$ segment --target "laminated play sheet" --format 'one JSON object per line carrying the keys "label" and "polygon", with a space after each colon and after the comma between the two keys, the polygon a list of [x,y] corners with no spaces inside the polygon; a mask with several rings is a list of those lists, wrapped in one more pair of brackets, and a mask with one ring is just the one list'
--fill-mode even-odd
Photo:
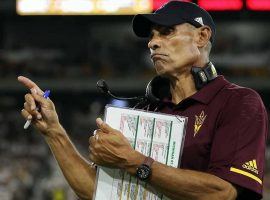
{"label": "laminated play sheet", "polygon": [[[125,108],[121,108],[110,106],[106,106],[105,113],[105,120],[107,124],[123,133],[135,150],[136,150],[147,156],[151,157],[158,162],[174,167],[178,166],[182,151],[184,141],[187,118],[179,116],[145,111]],[[94,197],[95,200],[164,200],[168,198],[157,192],[146,183],[129,174],[123,170],[117,169],[112,169],[104,167],[98,167],[96,185],[96,189]]]}

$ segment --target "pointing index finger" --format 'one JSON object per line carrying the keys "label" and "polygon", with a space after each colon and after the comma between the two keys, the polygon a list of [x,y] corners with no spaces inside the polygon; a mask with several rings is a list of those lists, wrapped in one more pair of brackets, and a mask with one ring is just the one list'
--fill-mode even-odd
{"label": "pointing index finger", "polygon": [[36,93],[38,93],[42,95],[43,93],[43,92],[38,86],[38,85],[28,78],[23,76],[19,76],[18,79],[18,81],[28,88],[29,89],[31,90],[34,89],[38,92]]}

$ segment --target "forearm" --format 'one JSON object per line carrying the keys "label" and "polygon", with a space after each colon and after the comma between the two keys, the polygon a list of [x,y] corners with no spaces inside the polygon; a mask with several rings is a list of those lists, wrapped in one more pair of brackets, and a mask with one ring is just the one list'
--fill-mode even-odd
{"label": "forearm", "polygon": [[[216,176],[210,174],[197,171],[180,169],[167,166],[158,162],[154,162],[152,165],[152,174],[148,183],[160,192],[165,195],[175,200],[231,200],[235,200],[237,195],[236,189],[228,182],[221,179]],[[138,167],[146,157],[139,153],[136,153],[133,160],[128,164],[126,169],[130,174],[135,175],[137,166]]]}
{"label": "forearm", "polygon": [[236,191],[233,186],[229,183],[213,175],[201,172],[190,170],[186,170],[169,167],[158,162],[154,162],[152,166],[152,175],[149,183],[157,189],[162,193],[169,197],[173,199],[190,200],[206,200],[210,199],[217,200],[236,200]]}
{"label": "forearm", "polygon": [[82,199],[92,199],[94,188],[96,172],[95,168],[92,168],[88,161],[85,160],[79,153],[74,146],[63,128],[61,126],[53,131],[53,137],[46,137],[46,140],[64,175],[69,184],[78,196]]}

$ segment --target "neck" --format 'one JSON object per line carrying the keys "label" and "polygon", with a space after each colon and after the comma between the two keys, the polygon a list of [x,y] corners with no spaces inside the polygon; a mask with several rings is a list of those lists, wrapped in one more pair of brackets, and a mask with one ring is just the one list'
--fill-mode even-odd
{"label": "neck", "polygon": [[195,87],[195,85],[193,77],[190,72],[187,74],[181,74],[175,78],[173,79],[171,79],[170,91],[172,95],[172,102],[175,104],[177,104],[183,100],[196,93],[197,91]]}
{"label": "neck", "polygon": [[[194,79],[190,71],[192,66],[188,67],[185,67],[183,71],[170,78],[171,85],[170,86],[170,91],[172,95],[172,101],[174,104],[178,104],[179,103],[183,100],[191,96],[197,92],[197,88],[196,90]],[[206,56],[203,57],[206,59],[200,59],[192,65],[195,66],[200,67],[204,67],[209,61],[208,57]]]}

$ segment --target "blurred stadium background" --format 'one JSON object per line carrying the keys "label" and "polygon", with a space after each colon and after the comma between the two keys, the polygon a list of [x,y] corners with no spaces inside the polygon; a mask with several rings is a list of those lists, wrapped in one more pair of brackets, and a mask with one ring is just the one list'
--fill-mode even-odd
{"label": "blurred stadium background", "polygon": [[[132,106],[134,102],[122,102],[114,101],[96,90],[96,81],[102,78],[106,79],[113,92],[121,96],[131,96],[144,94],[146,84],[155,74],[150,61],[146,40],[136,38],[132,32],[131,25],[132,15],[141,12],[152,12],[167,0],[17,0],[0,0],[0,118],[0,200],[73,200],[77,198],[67,184],[42,137],[31,127],[27,131],[23,130],[24,121],[20,115],[24,100],[24,95],[27,91],[17,81],[17,75],[23,75],[31,78],[45,89],[51,89],[52,93],[51,98],[55,103],[61,121],[80,152],[87,157],[88,139],[95,127],[95,117],[103,115],[104,106],[109,103]],[[268,110],[270,109],[270,0],[198,0],[194,1],[210,11],[217,25],[217,36],[212,53],[212,60],[220,73],[230,80],[238,84],[253,88],[259,92]],[[265,193],[264,200],[270,200],[270,143],[268,142],[265,183]]]}

